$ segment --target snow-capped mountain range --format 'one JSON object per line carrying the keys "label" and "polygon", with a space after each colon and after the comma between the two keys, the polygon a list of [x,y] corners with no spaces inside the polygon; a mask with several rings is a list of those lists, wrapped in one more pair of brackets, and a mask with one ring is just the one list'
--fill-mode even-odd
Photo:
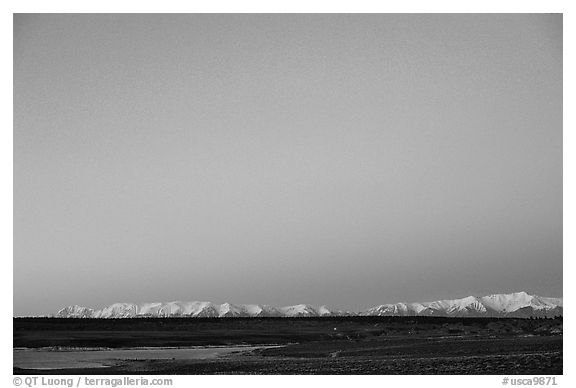
{"label": "snow-capped mountain range", "polygon": [[480,297],[472,296],[459,299],[419,303],[404,303],[386,304],[373,307],[367,310],[355,313],[341,310],[333,310],[325,306],[316,307],[304,304],[282,307],[251,304],[235,305],[227,303],[221,304],[214,304],[210,302],[163,302],[137,304],[131,303],[116,303],[99,310],[89,308],[76,305],[67,307],[59,311],[54,317],[65,318],[121,318],[144,317],[189,317],[193,318],[206,317],[306,317],[355,315],[360,316],[437,316],[460,317],[468,316],[473,317],[520,317],[543,316],[553,317],[563,314],[563,298],[552,298],[530,295],[525,292],[507,294],[497,294]]}
{"label": "snow-capped mountain range", "polygon": [[180,302],[176,301],[164,303],[159,302],[138,304],[130,303],[116,303],[97,311],[90,308],[75,305],[66,307],[58,312],[54,317],[75,318],[121,318],[144,317],[190,317],[194,318],[209,317],[290,317],[325,316],[354,315],[349,312],[332,310],[325,306],[315,307],[303,304],[278,308],[273,306],[252,304],[236,305],[225,303],[220,305],[209,302]]}
{"label": "snow-capped mountain range", "polygon": [[525,292],[508,294],[497,294],[480,297],[470,296],[459,299],[419,303],[398,303],[375,306],[359,314],[366,316],[448,316],[461,317],[465,316],[476,317],[521,317],[542,316],[553,317],[563,314],[563,298],[552,298],[530,295]]}

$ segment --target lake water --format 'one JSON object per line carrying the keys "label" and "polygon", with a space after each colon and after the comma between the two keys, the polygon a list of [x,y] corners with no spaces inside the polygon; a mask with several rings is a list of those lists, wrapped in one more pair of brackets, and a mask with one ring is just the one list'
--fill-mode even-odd
{"label": "lake water", "polygon": [[141,348],[119,349],[79,349],[61,350],[43,348],[39,349],[13,349],[13,357],[14,367],[32,369],[90,368],[105,367],[114,365],[118,360],[187,359],[209,359],[240,351],[248,351],[268,346],[236,346],[232,347],[208,347],[186,348]]}

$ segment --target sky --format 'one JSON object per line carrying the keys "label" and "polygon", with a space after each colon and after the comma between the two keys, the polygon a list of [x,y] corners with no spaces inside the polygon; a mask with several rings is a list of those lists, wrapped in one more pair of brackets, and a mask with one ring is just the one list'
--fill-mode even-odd
{"label": "sky", "polygon": [[92,15],[19,15],[14,19],[14,315],[48,315],[72,303],[99,309],[114,302],[201,301],[287,305],[306,303],[356,311],[384,303],[423,301],[517,291],[546,296],[562,297],[562,15],[472,15],[348,14]]}

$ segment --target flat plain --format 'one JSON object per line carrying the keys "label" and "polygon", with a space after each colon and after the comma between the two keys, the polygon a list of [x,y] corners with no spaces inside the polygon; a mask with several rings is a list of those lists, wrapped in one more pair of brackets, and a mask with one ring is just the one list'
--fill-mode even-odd
{"label": "flat plain", "polygon": [[229,353],[210,359],[118,359],[104,368],[36,369],[14,368],[14,374],[508,374],[534,374],[551,375],[562,374],[563,363],[562,318],[545,319],[410,317],[327,317],[323,318],[141,318],[129,319],[13,318],[13,348],[44,349],[63,351],[74,349],[105,349],[219,347],[279,345]]}

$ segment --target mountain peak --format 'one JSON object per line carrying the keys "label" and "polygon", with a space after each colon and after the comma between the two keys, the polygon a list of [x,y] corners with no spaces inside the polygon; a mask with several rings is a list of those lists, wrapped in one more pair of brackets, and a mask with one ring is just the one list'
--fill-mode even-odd
{"label": "mountain peak", "polygon": [[325,305],[318,307],[306,304],[300,304],[282,307],[255,304],[235,305],[230,303],[216,304],[204,301],[196,301],[184,302],[180,301],[144,303],[139,304],[129,303],[116,303],[98,310],[76,305],[65,307],[56,313],[54,317],[71,318],[122,318],[145,317],[189,317],[193,318],[208,317],[309,317],[355,315],[368,316],[437,316],[460,317],[472,316],[479,317],[520,317],[543,316],[551,317],[563,314],[563,298],[538,297],[522,291],[508,294],[495,294],[484,296],[468,296],[460,299],[442,300],[430,302],[399,303],[379,305],[358,313],[352,313],[331,309]]}

